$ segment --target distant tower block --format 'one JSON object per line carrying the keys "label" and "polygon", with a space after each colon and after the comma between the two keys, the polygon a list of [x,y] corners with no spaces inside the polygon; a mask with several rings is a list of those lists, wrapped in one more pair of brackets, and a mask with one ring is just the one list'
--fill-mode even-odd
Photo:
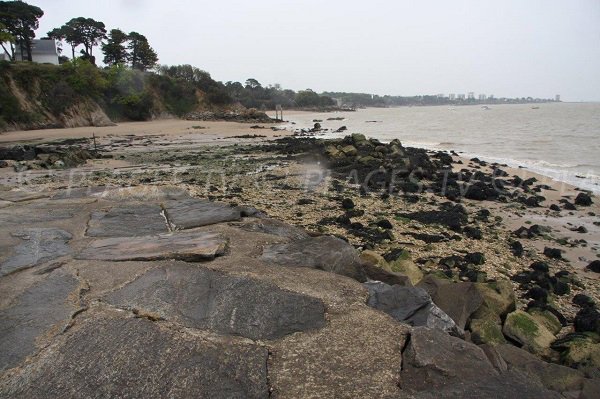
{"label": "distant tower block", "polygon": [[475,98],[474,93],[475,92],[469,92],[468,95],[468,99],[473,99]]}
{"label": "distant tower block", "polygon": [[485,101],[486,99],[486,95],[484,94],[479,94],[478,99],[481,101]]}
{"label": "distant tower block", "polygon": [[464,100],[465,98],[465,94],[458,94],[458,99],[460,100]]}
{"label": "distant tower block", "polygon": [[449,95],[449,100],[455,100],[456,98],[456,94],[452,93],[450,94]]}
{"label": "distant tower block", "polygon": [[555,100],[556,102],[560,102],[561,101],[560,96],[560,94],[556,94],[555,96]]}

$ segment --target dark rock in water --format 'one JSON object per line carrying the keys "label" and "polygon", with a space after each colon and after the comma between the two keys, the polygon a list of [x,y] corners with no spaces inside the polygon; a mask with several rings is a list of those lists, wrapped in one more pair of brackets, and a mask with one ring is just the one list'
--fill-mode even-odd
{"label": "dark rock in water", "polygon": [[510,244],[510,249],[514,256],[518,257],[522,257],[524,253],[524,249],[522,244],[518,241],[512,241]]}
{"label": "dark rock in water", "polygon": [[450,317],[434,304],[431,298],[427,292],[421,288],[401,286],[397,285],[391,286],[381,282],[368,282],[363,284],[369,291],[369,297],[366,303],[372,307],[388,314],[397,320],[413,326],[425,326],[431,328],[438,329],[456,335],[462,336],[463,332]]}
{"label": "dark rock in water", "polygon": [[[73,328],[57,345],[47,348],[48,354],[32,365],[19,370],[0,390],[3,397],[19,398],[116,397],[148,397],[161,398],[174,397],[221,398],[265,398],[269,396],[267,373],[268,349],[262,346],[229,340],[202,339],[186,334],[179,334],[144,318],[105,317],[99,319],[85,320],[80,327]],[[140,378],[140,370],[144,371]]]}
{"label": "dark rock in water", "polygon": [[174,265],[149,271],[124,287],[105,296],[104,300],[114,306],[127,309],[135,309],[139,312],[153,315],[194,328],[206,329],[225,334],[239,335],[253,339],[275,339],[294,332],[322,328],[325,324],[324,305],[320,300],[296,293],[282,290],[271,284],[246,277],[238,277],[198,267],[191,268],[185,265]]}
{"label": "dark rock in water", "polygon": [[539,261],[535,261],[537,262],[533,262],[530,266],[530,269],[540,272],[547,273],[549,272],[549,267],[547,263],[545,262]]}
{"label": "dark rock in water", "polygon": [[552,229],[550,228],[551,227],[538,225],[536,224],[537,225],[532,225],[529,229],[529,237],[531,238],[539,236],[546,234],[551,233]]}
{"label": "dark rock in water", "polygon": [[219,234],[200,231],[189,231],[155,236],[135,237],[113,237],[93,240],[81,251],[75,257],[79,259],[117,261],[136,260],[140,261],[169,259],[176,260],[182,260],[194,262],[213,259],[217,256],[224,254],[227,244],[227,239]]}
{"label": "dark rock in water", "polygon": [[592,261],[586,268],[588,270],[596,273],[600,273],[600,260],[594,260],[596,261]]}
{"label": "dark rock in water", "polygon": [[476,218],[485,221],[487,221],[490,216],[491,216],[491,212],[487,209],[480,209],[477,213]]}
{"label": "dark rock in water", "polygon": [[349,244],[341,239],[329,236],[323,236],[297,240],[289,243],[277,244],[265,247],[263,252],[262,259],[269,262],[283,266],[298,267],[306,267],[318,269],[342,275],[353,278],[359,281],[366,281],[366,276],[361,266],[361,263],[355,249]]}
{"label": "dark rock in water", "polygon": [[439,224],[447,226],[451,229],[458,230],[468,222],[468,218],[466,210],[462,205],[443,205],[439,211],[421,211],[405,214],[400,214],[397,216],[405,217],[409,219],[416,220],[422,223],[429,224]]}
{"label": "dark rock in water", "polygon": [[582,193],[579,193],[575,199],[575,204],[577,205],[584,206],[588,206],[592,205],[593,202],[591,197],[589,194],[581,192]]}
{"label": "dark rock in water", "polygon": [[355,205],[352,199],[348,198],[344,198],[342,201],[342,205],[343,209],[349,210],[354,208],[355,206]]}
{"label": "dark rock in water", "polygon": [[572,302],[576,305],[582,308],[587,307],[592,307],[596,306],[595,301],[590,296],[583,294],[576,294],[573,298]]}
{"label": "dark rock in water", "polygon": [[594,332],[600,334],[600,312],[594,307],[588,306],[582,308],[577,314],[574,320],[575,331],[580,332]]}
{"label": "dark rock in water", "polygon": [[86,235],[92,237],[125,237],[151,235],[169,232],[165,219],[161,214],[162,210],[160,206],[140,203],[141,204],[115,206],[104,210],[93,211],[89,220]]}
{"label": "dark rock in water", "polygon": [[162,204],[167,219],[172,229],[177,230],[189,229],[214,224],[233,221],[237,221],[241,219],[240,209],[232,207],[226,204],[197,199],[189,199],[187,200],[168,201]]}
{"label": "dark rock in water", "polygon": [[53,327],[59,332],[71,318],[71,314],[77,310],[76,306],[69,302],[68,298],[75,290],[79,283],[73,276],[60,271],[56,271],[49,274],[47,278],[29,288],[14,300],[10,307],[0,310],[0,349],[0,370],[17,366],[26,357],[37,351],[36,340],[42,336],[48,334]]}
{"label": "dark rock in water", "polygon": [[557,211],[557,212],[561,211],[561,209],[558,205],[554,204],[550,205],[549,209],[553,211]]}
{"label": "dark rock in water", "polygon": [[315,202],[314,200],[307,198],[301,198],[297,201],[297,205],[305,205],[314,204]]}
{"label": "dark rock in water", "polygon": [[553,248],[545,247],[544,250],[544,255],[545,255],[550,258],[555,259],[562,259],[562,252],[561,250],[557,248]]}
{"label": "dark rock in water", "polygon": [[466,226],[463,230],[463,231],[468,238],[476,239],[478,240],[483,238],[482,231],[478,228],[470,226]]}
{"label": "dark rock in water", "polygon": [[14,253],[0,265],[0,276],[6,275],[15,271],[35,266],[71,253],[71,250],[67,243],[72,239],[71,234],[63,230],[55,228],[30,228],[12,234],[13,236],[21,238],[23,242],[14,248]]}
{"label": "dark rock in water", "polygon": [[548,293],[548,291],[542,288],[538,287],[534,287],[529,290],[525,295],[527,298],[530,298],[536,301],[539,301],[543,303],[547,303]]}
{"label": "dark rock in water", "polygon": [[413,237],[426,243],[434,243],[445,242],[449,241],[455,238],[445,235],[435,234],[419,233],[407,232],[405,234]]}
{"label": "dark rock in water", "polygon": [[376,223],[377,225],[378,226],[385,229],[392,229],[393,227],[392,223],[388,220],[386,219],[382,219],[384,220],[381,220]]}
{"label": "dark rock in water", "polygon": [[484,254],[480,252],[473,252],[475,253],[470,253],[466,255],[465,254],[464,260],[469,263],[471,263],[475,265],[482,265],[486,262]]}

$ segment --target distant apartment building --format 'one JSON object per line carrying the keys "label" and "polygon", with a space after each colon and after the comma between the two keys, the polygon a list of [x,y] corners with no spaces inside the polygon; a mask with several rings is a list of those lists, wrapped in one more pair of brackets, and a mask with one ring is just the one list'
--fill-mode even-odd
{"label": "distant apartment building", "polygon": [[555,94],[555,100],[556,102],[560,102],[561,101],[560,96],[558,93],[556,96]]}
{"label": "distant apartment building", "polygon": [[[45,63],[58,65],[59,63],[58,53],[56,47],[56,42],[53,40],[36,40],[38,39],[32,41],[32,61],[38,63]],[[17,43],[15,46],[15,61],[27,61],[27,52],[25,48],[23,48]],[[6,53],[2,53],[0,56],[0,60],[10,61],[10,56]]]}
{"label": "distant apartment building", "polygon": [[458,100],[465,100],[466,97],[465,94],[458,94],[457,96]]}
{"label": "distant apartment building", "polygon": [[454,100],[456,99],[456,95],[455,93],[451,93],[450,95],[449,93],[449,100],[453,101]]}
{"label": "distant apartment building", "polygon": [[475,97],[474,92],[469,92],[468,95],[468,99],[475,99]]}
{"label": "distant apartment building", "polygon": [[484,94],[479,94],[478,97],[479,101],[485,101],[486,99],[486,95]]}

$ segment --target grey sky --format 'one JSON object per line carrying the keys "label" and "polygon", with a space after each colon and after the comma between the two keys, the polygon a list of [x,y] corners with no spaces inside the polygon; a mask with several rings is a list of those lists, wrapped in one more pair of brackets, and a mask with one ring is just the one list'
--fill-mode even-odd
{"label": "grey sky", "polygon": [[505,96],[551,97],[560,93],[565,101],[600,100],[600,0],[592,0],[395,1],[311,0],[298,1],[278,0],[222,0],[204,1],[182,0],[28,0],[45,11],[38,36],[74,17],[83,16],[103,21],[108,27],[144,33],[158,53],[162,64],[192,64],[208,71],[216,80],[244,80],[252,76],[264,84],[277,83],[289,88],[340,91],[352,91],[402,95],[475,92]]}

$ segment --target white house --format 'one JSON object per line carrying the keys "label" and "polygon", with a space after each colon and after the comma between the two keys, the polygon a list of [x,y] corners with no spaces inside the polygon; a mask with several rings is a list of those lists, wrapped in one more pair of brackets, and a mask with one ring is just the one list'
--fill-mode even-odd
{"label": "white house", "polygon": [[[58,53],[56,48],[56,44],[54,40],[39,40],[35,39],[32,44],[32,61],[38,63],[47,63],[57,65],[59,64]],[[16,61],[23,61],[27,60],[27,53],[25,49],[21,50],[20,46],[17,44],[15,49],[16,53],[15,57]],[[7,53],[2,53],[0,59],[10,61],[10,57]]]}

